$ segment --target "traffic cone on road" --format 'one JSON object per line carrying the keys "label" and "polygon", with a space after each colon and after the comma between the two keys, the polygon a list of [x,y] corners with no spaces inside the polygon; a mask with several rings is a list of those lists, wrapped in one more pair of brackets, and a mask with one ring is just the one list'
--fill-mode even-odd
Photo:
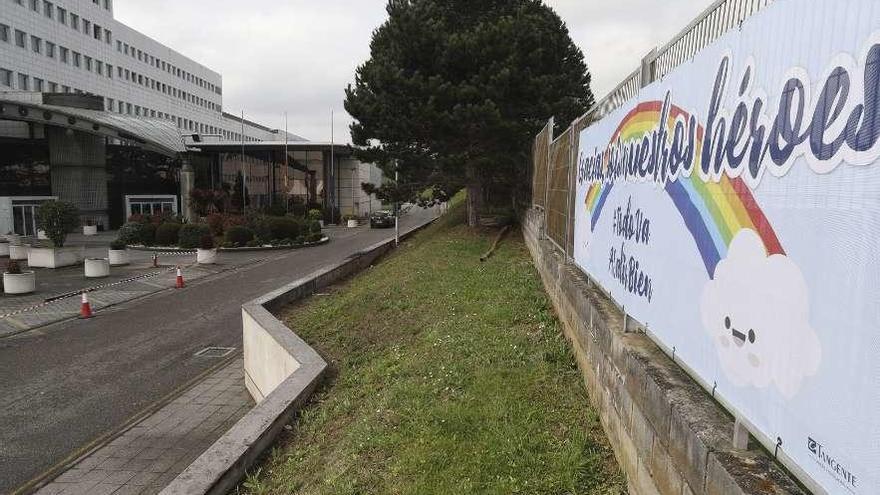
{"label": "traffic cone on road", "polygon": [[80,319],[88,319],[93,317],[93,315],[86,291],[82,293]]}
{"label": "traffic cone on road", "polygon": [[176,286],[174,286],[178,289],[182,289],[186,286],[184,280],[180,266],[178,266],[176,272]]}

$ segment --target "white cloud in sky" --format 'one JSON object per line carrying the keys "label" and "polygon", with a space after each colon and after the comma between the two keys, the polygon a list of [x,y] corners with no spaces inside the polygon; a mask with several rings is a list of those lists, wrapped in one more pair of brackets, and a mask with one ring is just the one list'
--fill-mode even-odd
{"label": "white cloud in sky", "polygon": [[[283,127],[283,112],[288,111],[290,131],[316,141],[330,140],[330,108],[336,112],[335,139],[340,142],[350,142],[348,128],[351,118],[343,110],[344,88],[353,81],[355,68],[369,57],[369,44],[372,33],[386,19],[385,0],[185,0],[115,0],[114,7],[117,19],[223,75],[225,110],[238,115],[243,109],[246,117],[271,127]],[[599,99],[638,65],[642,56],[675,35],[709,4],[711,0],[618,0],[612,1],[546,0],[566,22],[576,43],[582,48],[593,77],[593,92]]]}

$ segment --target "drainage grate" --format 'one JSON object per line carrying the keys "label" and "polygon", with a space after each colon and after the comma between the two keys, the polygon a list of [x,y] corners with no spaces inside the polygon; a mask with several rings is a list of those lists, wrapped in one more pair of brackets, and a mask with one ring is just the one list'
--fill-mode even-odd
{"label": "drainage grate", "polygon": [[236,350],[235,348],[221,347],[208,347],[194,354],[196,357],[215,358],[220,358],[228,356]]}

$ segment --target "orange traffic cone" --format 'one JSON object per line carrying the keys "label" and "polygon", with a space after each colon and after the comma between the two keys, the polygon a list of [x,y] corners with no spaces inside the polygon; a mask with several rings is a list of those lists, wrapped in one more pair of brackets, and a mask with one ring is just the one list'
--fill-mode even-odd
{"label": "orange traffic cone", "polygon": [[176,273],[176,286],[174,286],[178,289],[183,289],[185,286],[185,284],[181,269],[178,265]]}
{"label": "orange traffic cone", "polygon": [[81,307],[80,319],[88,319],[93,317],[93,315],[86,291],[82,292]]}

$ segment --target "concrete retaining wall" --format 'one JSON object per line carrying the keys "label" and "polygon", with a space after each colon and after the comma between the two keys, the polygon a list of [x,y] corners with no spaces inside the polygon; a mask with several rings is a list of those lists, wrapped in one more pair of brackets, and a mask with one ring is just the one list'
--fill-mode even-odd
{"label": "concrete retaining wall", "polygon": [[[244,361],[246,386],[258,404],[160,493],[164,495],[180,495],[225,494],[232,490],[264,451],[271,446],[280,431],[309,398],[326,370],[327,364],[314,350],[272,314],[286,305],[308,296],[372,265],[378,259],[394,249],[394,240],[376,244],[353,255],[341,263],[316,272],[242,306]],[[431,223],[430,222],[402,234],[403,239]]]}
{"label": "concrete retaining wall", "polygon": [[755,441],[750,444],[751,450],[736,450],[732,443],[734,421],[706,392],[648,338],[629,323],[614,303],[576,267],[567,263],[563,254],[549,241],[543,239],[544,226],[541,211],[530,210],[523,217],[523,234],[536,266],[573,349],[586,383],[592,403],[596,407],[619,462],[628,478],[629,492],[634,495],[664,494],[674,495],[806,494],[774,461],[771,454],[760,449]]}

